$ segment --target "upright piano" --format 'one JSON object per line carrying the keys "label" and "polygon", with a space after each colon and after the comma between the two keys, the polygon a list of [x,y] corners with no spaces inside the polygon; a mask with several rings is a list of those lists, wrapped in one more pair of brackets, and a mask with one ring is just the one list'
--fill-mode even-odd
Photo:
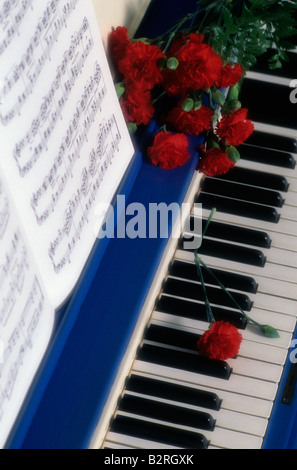
{"label": "upright piano", "polygon": [[[200,368],[195,362],[197,337],[208,328],[203,301],[195,271],[192,251],[182,249],[183,232],[180,237],[100,240],[95,247],[81,279],[56,329],[55,334],[6,445],[7,448],[77,449],[222,448],[296,448],[297,440],[296,344],[297,282],[297,176],[295,163],[297,154],[297,104],[291,103],[289,83],[296,78],[297,53],[290,52],[291,62],[275,73],[260,62],[247,76],[242,87],[242,102],[250,111],[250,117],[255,123],[255,132],[241,148],[241,159],[232,172],[217,178],[203,177],[196,170],[198,154],[184,166],[169,172],[155,167],[145,160],[145,147],[156,126],[152,122],[139,139],[136,157],[118,191],[128,202],[140,202],[148,208],[150,203],[188,202],[194,206],[188,217],[198,216],[194,203],[201,203],[204,222],[213,206],[218,209],[200,251],[202,259],[217,273],[251,317],[262,323],[269,323],[280,331],[280,339],[270,339],[259,335],[229,303],[211,279],[206,279],[216,319],[225,319],[237,325],[244,337],[239,356],[224,364],[208,361]],[[175,1],[153,0],[137,33],[139,37],[157,35],[168,25],[195,7],[196,0]],[[171,220],[173,230],[177,221]]]}

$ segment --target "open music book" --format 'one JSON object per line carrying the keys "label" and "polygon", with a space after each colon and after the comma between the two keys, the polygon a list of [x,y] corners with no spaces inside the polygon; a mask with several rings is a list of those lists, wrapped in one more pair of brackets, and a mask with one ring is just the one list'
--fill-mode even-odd
{"label": "open music book", "polygon": [[105,214],[97,209],[111,202],[131,160],[134,150],[118,102],[91,0],[12,0],[0,4],[0,447],[3,447],[51,338],[56,313],[74,289],[92,249]]}

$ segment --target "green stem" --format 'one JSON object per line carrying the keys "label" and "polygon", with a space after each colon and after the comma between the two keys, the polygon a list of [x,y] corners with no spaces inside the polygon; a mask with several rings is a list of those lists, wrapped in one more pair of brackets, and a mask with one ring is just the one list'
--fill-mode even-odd
{"label": "green stem", "polygon": [[240,311],[248,321],[250,323],[261,328],[264,325],[262,325],[251,318],[245,313],[237,302],[232,295],[219,280],[209,267],[198,257],[197,256],[199,265],[202,265],[204,268],[213,278],[221,288],[229,297],[233,302],[234,304]]}
{"label": "green stem", "polygon": [[205,304],[208,321],[212,324],[215,320],[210,304],[207,294],[203,276],[200,264],[200,260],[199,257],[196,256],[195,258],[195,262],[197,270],[198,275],[201,282],[201,285],[204,293],[205,299]]}

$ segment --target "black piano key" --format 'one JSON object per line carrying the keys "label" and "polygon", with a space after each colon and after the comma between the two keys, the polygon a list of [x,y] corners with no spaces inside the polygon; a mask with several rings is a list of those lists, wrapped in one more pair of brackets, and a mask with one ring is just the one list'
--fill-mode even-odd
{"label": "black piano key", "polygon": [[264,164],[272,165],[281,167],[294,169],[296,165],[296,161],[292,154],[288,152],[273,150],[261,147],[251,145],[243,144],[237,148],[240,153],[241,159],[246,160],[252,161]]}
{"label": "black piano key", "polygon": [[226,180],[252,185],[273,190],[287,192],[289,188],[289,184],[286,178],[281,175],[278,175],[260,171],[235,167],[226,174],[219,178]]}
{"label": "black piano key", "polygon": [[[163,287],[163,291],[164,293],[194,300],[205,301],[205,296],[201,284],[176,279],[172,278],[168,278],[165,283]],[[210,303],[216,305],[234,308],[234,304],[227,294],[219,287],[217,288],[211,286],[207,286],[207,293]],[[234,298],[243,310],[250,311],[252,307],[252,302],[248,296],[244,294],[236,292],[231,292]]]}
{"label": "black piano key", "polygon": [[261,131],[255,130],[252,134],[244,143],[255,146],[262,147],[296,153],[297,151],[297,139],[290,137],[284,136],[280,136],[276,134],[266,133]]}
{"label": "black piano key", "polygon": [[[234,273],[225,271],[218,269],[212,269],[212,271],[225,287],[246,292],[253,293],[257,293],[257,283],[252,277]],[[170,267],[169,271],[169,275],[182,278],[188,280],[197,281],[197,269],[195,264],[183,262],[184,261],[175,260]],[[206,284],[212,284],[216,285],[216,282],[212,276],[202,267],[202,271],[204,280]]]}
{"label": "black piano key", "polygon": [[221,379],[228,380],[232,372],[232,369],[227,362],[219,360],[207,358],[194,353],[175,350],[160,346],[147,344],[143,344],[138,353],[138,360],[178,369],[194,373],[215,377]]}
{"label": "black piano key", "polygon": [[297,129],[297,120],[296,105],[289,100],[289,91],[288,86],[245,78],[242,84],[240,99],[241,99],[242,107],[248,108],[248,118],[254,121],[274,125],[276,126]]}
{"label": "black piano key", "polygon": [[202,244],[199,249],[199,253],[202,254],[228,260],[242,263],[255,266],[264,267],[266,262],[266,258],[261,250],[249,248],[244,246],[234,245],[230,243],[204,238]]}
{"label": "black piano key", "polygon": [[197,344],[198,336],[196,333],[192,333],[177,329],[153,324],[150,324],[145,334],[144,339],[152,341],[157,342],[168,345],[191,350],[196,352],[197,348],[196,346]]}
{"label": "black piano key", "polygon": [[156,419],[173,424],[187,426],[202,430],[213,431],[215,424],[215,420],[210,413],[195,410],[171,404],[166,404],[149,398],[129,395],[130,394],[125,394],[120,401],[118,408],[119,410],[136,414],[147,418]]}
{"label": "black piano key", "polygon": [[249,202],[254,202],[263,205],[267,205],[277,207],[283,207],[284,201],[280,193],[276,191],[241,184],[216,178],[212,178],[206,177],[201,186],[204,193],[211,193],[216,195],[220,195]]}
{"label": "black piano key", "polygon": [[[186,299],[180,299],[162,294],[156,306],[156,310],[165,313],[201,321],[207,321],[207,315],[204,303],[200,304]],[[247,318],[238,310],[231,310],[224,308],[212,306],[212,310],[215,320],[223,320],[232,324],[240,329],[245,329],[247,324]]]}
{"label": "black piano key", "polygon": [[166,380],[160,380],[149,377],[145,377],[132,374],[129,378],[126,385],[126,390],[144,394],[151,396],[170,400],[213,410],[219,410],[221,406],[222,401],[217,394],[206,390],[202,390],[165,381]]}
{"label": "black piano key", "polygon": [[274,207],[266,206],[254,203],[251,203],[234,199],[218,196],[207,193],[201,192],[198,197],[197,202],[201,204],[203,208],[209,209],[211,210],[214,206],[219,211],[235,215],[274,223],[278,222],[280,216],[278,212]]}
{"label": "black piano key", "polygon": [[159,443],[190,449],[206,449],[210,443],[203,434],[179,429],[169,426],[158,424],[138,419],[117,415],[112,424],[111,431],[118,433],[148,440]]}
{"label": "black piano key", "polygon": [[[249,245],[256,247],[270,248],[271,244],[271,239],[268,233],[261,231],[220,222],[213,220],[208,226],[206,235],[210,237],[226,240]],[[207,221],[207,220],[203,218],[202,223],[202,228],[204,231]]]}

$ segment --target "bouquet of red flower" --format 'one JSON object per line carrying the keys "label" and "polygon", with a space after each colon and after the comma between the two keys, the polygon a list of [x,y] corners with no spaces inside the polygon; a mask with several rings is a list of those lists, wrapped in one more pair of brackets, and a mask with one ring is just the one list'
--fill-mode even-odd
{"label": "bouquet of red flower", "polygon": [[[253,125],[248,118],[248,109],[242,109],[239,99],[240,83],[246,71],[256,63],[258,57],[273,47],[275,51],[269,61],[271,68],[281,67],[283,61],[288,59],[285,50],[295,48],[290,39],[296,32],[296,3],[283,0],[223,0],[217,3],[210,0],[199,0],[195,11],[184,16],[173,27],[157,38],[130,39],[126,28],[121,26],[114,29],[110,37],[110,51],[121,80],[117,87],[126,119],[132,129],[142,124],[146,125],[156,114],[159,121],[161,137],[157,137],[148,153],[152,163],[168,169],[183,165],[190,156],[185,138],[203,133],[205,137],[205,145],[200,150],[199,171],[211,176],[222,174],[233,168],[240,157],[237,147],[247,139],[253,131]],[[171,98],[169,109],[156,112],[156,105],[160,97]],[[164,153],[164,143],[169,146],[170,151]]]}
{"label": "bouquet of red flower", "polygon": [[[152,146],[148,150],[148,154],[153,164],[168,169],[182,165],[190,158],[187,142],[189,136],[195,136],[208,132],[208,139],[201,153],[199,169],[210,176],[227,172],[239,158],[239,154],[235,147],[245,141],[253,131],[253,124],[247,118],[247,110],[241,108],[238,99],[238,84],[244,73],[243,68],[238,64],[224,64],[220,56],[207,44],[203,41],[203,37],[200,33],[176,34],[169,47],[162,49],[146,40],[130,41],[126,27],[117,27],[112,33],[110,38],[111,52],[122,80],[118,86],[122,108],[127,122],[138,126],[142,124],[146,125],[156,114],[155,105],[159,97],[171,98],[168,111],[162,114],[161,130],[156,136]],[[222,89],[233,87],[226,99]],[[222,119],[218,120],[221,113]]]}

